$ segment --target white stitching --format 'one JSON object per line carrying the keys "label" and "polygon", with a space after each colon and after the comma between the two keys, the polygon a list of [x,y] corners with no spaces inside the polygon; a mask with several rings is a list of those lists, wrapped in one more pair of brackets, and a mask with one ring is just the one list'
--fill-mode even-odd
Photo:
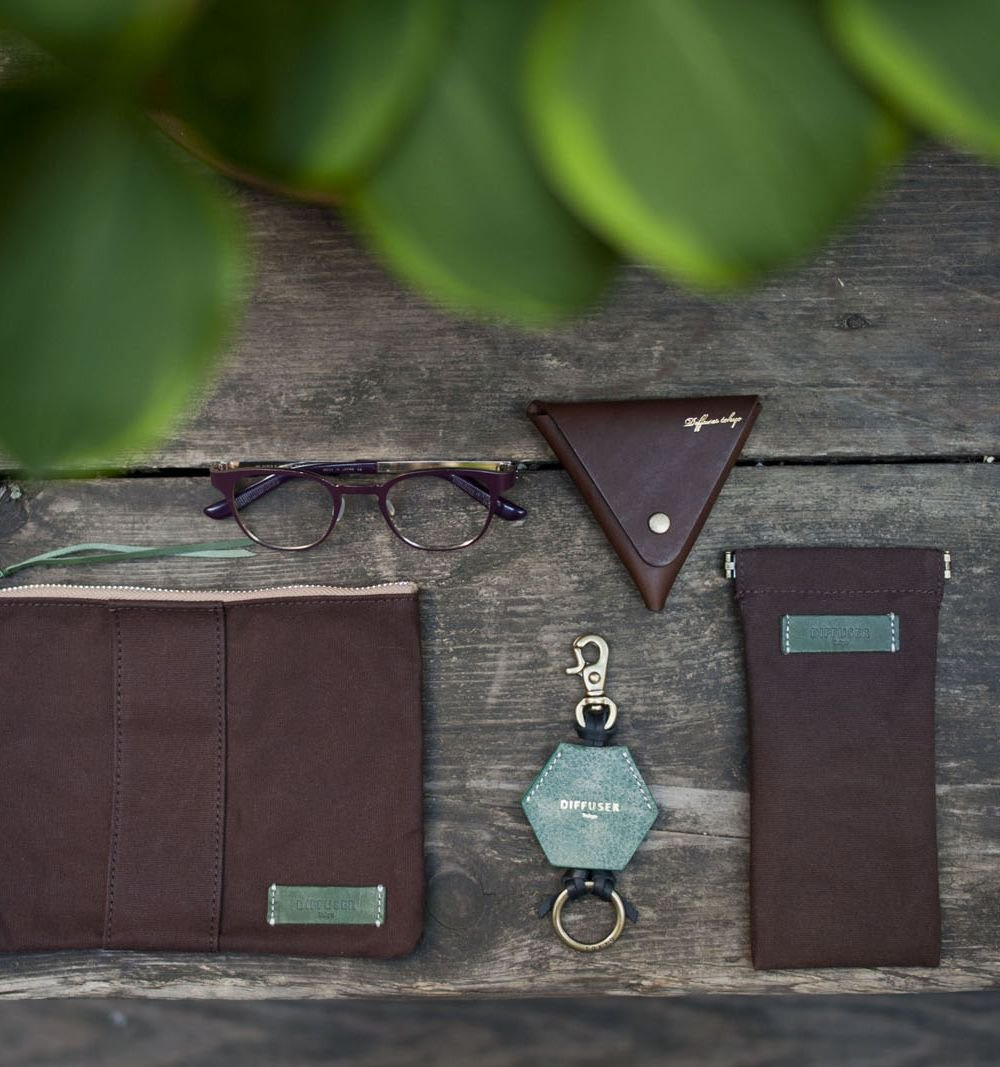
{"label": "white stitching", "polygon": [[267,922],[272,926],[276,924],[276,908],[277,888],[277,884],[272,884],[269,888],[268,898],[269,902]]}
{"label": "white stitching", "polygon": [[648,790],[638,770],[627,751],[623,749],[623,757],[627,764],[630,773],[640,788],[641,794],[648,809],[652,810],[653,806]]}
{"label": "white stitching", "polygon": [[535,794],[541,786],[548,775],[554,768],[556,760],[560,759],[562,755],[561,748],[554,755],[525,798],[525,802],[532,800]]}

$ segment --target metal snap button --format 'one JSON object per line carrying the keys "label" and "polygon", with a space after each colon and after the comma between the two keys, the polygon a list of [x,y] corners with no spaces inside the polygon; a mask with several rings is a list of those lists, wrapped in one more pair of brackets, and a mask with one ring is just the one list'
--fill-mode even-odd
{"label": "metal snap button", "polygon": [[654,533],[659,534],[664,534],[670,529],[670,519],[668,515],[662,512],[658,512],[651,515],[648,520],[649,529]]}

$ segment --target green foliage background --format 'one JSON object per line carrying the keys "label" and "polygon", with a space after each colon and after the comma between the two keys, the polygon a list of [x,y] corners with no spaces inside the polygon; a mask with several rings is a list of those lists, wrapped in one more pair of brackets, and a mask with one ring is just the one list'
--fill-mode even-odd
{"label": "green foliage background", "polygon": [[5,394],[0,445],[35,471],[140,447],[162,434],[212,372],[246,295],[249,255],[239,212],[217,178],[168,139],[150,115],[166,116],[202,158],[297,196],[337,203],[380,257],[410,284],[452,309],[534,325],[559,321],[597,299],[620,257],[642,260],[680,284],[712,289],[744,285],[805,254],[846,217],[921,131],[995,160],[1000,154],[1000,5],[991,0],[420,0],[0,0],[0,354]]}

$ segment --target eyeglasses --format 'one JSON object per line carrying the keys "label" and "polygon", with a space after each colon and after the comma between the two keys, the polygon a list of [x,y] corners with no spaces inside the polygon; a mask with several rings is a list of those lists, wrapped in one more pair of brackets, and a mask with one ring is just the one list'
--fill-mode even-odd
{"label": "eyeglasses", "polygon": [[[518,470],[514,461],[387,461],[359,460],[347,462],[303,462],[274,466],[241,466],[238,461],[213,465],[210,474],[212,485],[225,496],[203,510],[210,519],[234,518],[247,536],[267,548],[296,551],[312,548],[326,539],[342,516],[348,495],[375,495],[383,517],[396,536],[412,547],[434,551],[454,550],[467,547],[482,538],[494,516],[509,522],[525,518],[527,511],[500,495],[514,484]],[[327,475],[337,478],[384,473],[397,475],[380,484],[333,481]]]}

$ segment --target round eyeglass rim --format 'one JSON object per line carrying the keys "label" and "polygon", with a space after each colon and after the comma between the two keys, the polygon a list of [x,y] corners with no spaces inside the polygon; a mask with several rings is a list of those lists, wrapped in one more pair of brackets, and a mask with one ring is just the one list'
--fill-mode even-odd
{"label": "round eyeglass rim", "polygon": [[413,541],[398,529],[387,508],[388,492],[398,483],[415,478],[431,476],[443,478],[462,472],[465,468],[430,468],[402,473],[378,485],[352,487],[336,485],[317,472],[282,468],[261,468],[241,468],[239,474],[246,477],[264,477],[280,473],[286,477],[303,478],[318,483],[328,492],[332,502],[329,524],[319,538],[306,544],[290,546],[273,544],[253,533],[244,522],[240,510],[237,506],[235,480],[226,488],[225,495],[233,517],[244,534],[262,547],[276,551],[304,551],[317,547],[329,538],[343,511],[343,497],[349,495],[372,495],[377,497],[380,511],[391,532],[407,545],[418,550],[435,552],[454,551],[469,547],[479,541],[491,526],[500,492],[489,475],[494,473],[469,468],[468,473],[482,478],[486,474],[490,499],[488,505],[483,505],[486,515],[483,526],[476,535],[456,545],[444,546],[426,546]]}

